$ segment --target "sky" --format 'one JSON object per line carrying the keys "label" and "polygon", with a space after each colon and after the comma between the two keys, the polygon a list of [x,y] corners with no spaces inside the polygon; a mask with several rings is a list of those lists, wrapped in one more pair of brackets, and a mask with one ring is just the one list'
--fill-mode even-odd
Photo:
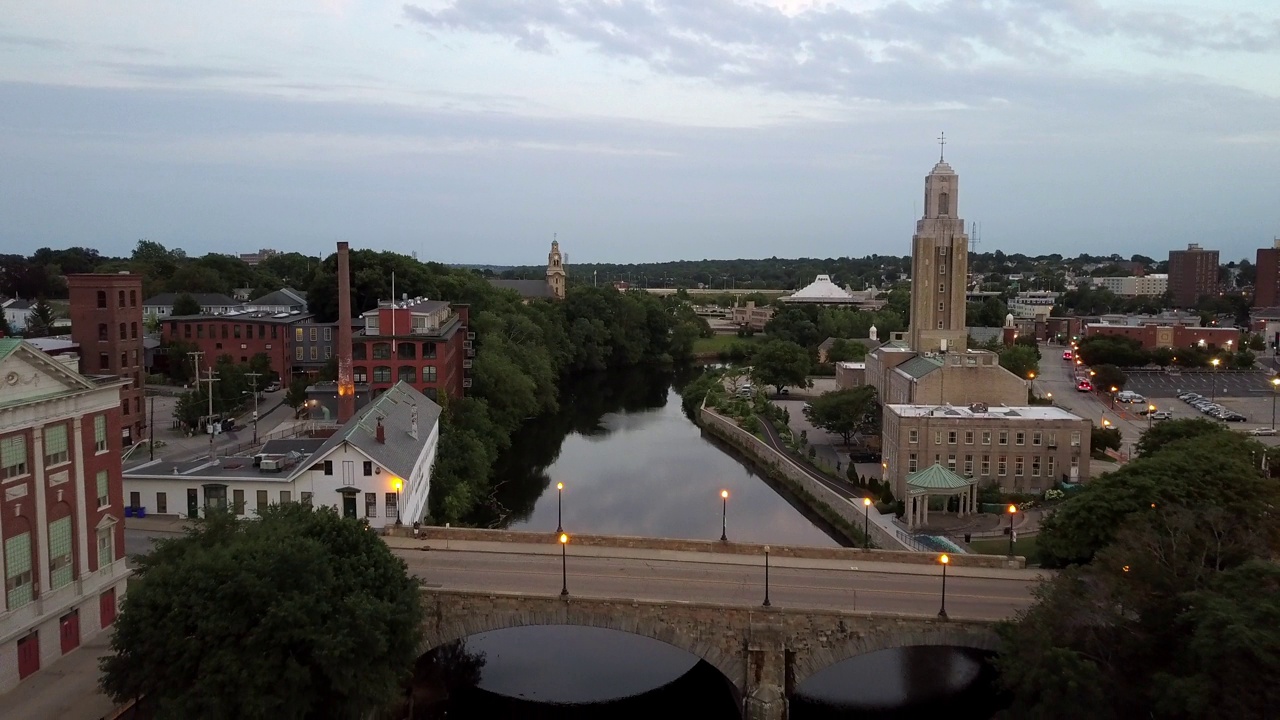
{"label": "sky", "polygon": [[8,1],[0,15],[0,253],[79,245],[125,255],[141,237],[196,254],[274,249],[327,255],[338,241],[450,263],[542,264],[554,234],[573,263],[907,254],[923,197],[923,179],[938,159],[942,132],[947,160],[960,176],[959,214],[980,227],[978,252],[1144,254],[1159,258],[1194,241],[1238,260],[1280,237],[1280,3],[1270,0],[415,0],[404,2],[340,0],[112,0]]}

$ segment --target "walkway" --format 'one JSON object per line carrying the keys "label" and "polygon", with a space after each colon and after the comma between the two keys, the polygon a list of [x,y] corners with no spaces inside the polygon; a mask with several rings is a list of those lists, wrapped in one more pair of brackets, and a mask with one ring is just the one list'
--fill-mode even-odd
{"label": "walkway", "polygon": [[109,654],[109,632],[103,632],[71,653],[62,657],[21,683],[14,689],[0,696],[0,714],[6,720],[98,720],[113,713],[116,705],[98,690],[99,671],[97,666],[99,658]]}

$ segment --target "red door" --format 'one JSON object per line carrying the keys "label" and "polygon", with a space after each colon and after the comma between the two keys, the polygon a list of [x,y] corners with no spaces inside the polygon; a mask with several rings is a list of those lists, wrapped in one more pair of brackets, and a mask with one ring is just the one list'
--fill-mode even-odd
{"label": "red door", "polygon": [[40,664],[40,654],[38,636],[38,632],[34,632],[18,641],[17,646],[19,679],[24,679],[39,670]]}
{"label": "red door", "polygon": [[78,610],[74,610],[60,619],[60,642],[62,654],[65,654],[78,647],[80,640],[80,631],[78,614]]}
{"label": "red door", "polygon": [[116,607],[115,590],[113,588],[103,593],[100,597],[100,607],[101,627],[105,629],[113,623],[116,616]]}

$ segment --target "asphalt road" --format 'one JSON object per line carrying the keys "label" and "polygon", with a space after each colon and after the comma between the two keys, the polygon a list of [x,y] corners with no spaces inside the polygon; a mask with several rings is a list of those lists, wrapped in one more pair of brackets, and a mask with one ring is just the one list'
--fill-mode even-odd
{"label": "asphalt road", "polygon": [[[764,558],[736,557],[734,562],[703,553],[651,552],[620,548],[607,557],[598,555],[604,548],[593,548],[594,556],[574,556],[572,546],[567,561],[567,585],[571,596],[754,606],[764,601]],[[942,586],[941,567],[774,558],[770,570],[770,599],[773,606],[833,610],[849,610],[933,616],[940,610]],[[531,552],[481,552],[436,549],[396,551],[408,563],[409,571],[430,587],[470,591],[523,593],[553,597],[561,591],[562,571],[559,552],[532,551],[546,546],[524,546]],[[973,619],[1003,619],[1028,606],[1039,576],[1033,571],[984,571],[968,568],[954,568],[948,573],[946,603],[949,616]]]}

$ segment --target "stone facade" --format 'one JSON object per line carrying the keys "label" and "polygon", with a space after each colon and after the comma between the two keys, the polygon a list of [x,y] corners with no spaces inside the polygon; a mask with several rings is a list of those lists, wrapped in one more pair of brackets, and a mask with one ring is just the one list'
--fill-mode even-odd
{"label": "stone facade", "polygon": [[925,200],[923,217],[918,221],[912,245],[911,319],[909,333],[909,346],[917,352],[952,351],[963,350],[967,345],[966,313],[967,305],[966,293],[968,240],[963,221],[958,214],[958,175],[941,159],[925,179]]}
{"label": "stone facade", "polygon": [[574,625],[612,629],[652,638],[685,650],[710,663],[731,682],[742,700],[743,716],[749,720],[782,720],[786,715],[787,697],[794,688],[822,669],[849,658],[886,649],[913,646],[953,646],[995,651],[999,642],[994,623],[771,607],[747,607],[691,603],[665,603],[619,599],[606,599],[424,590],[425,623],[422,651],[480,633],[512,627],[539,625]]}
{"label": "stone facade", "polygon": [[931,403],[961,405],[982,402],[992,405],[1021,405],[1027,403],[1028,381],[1018,377],[999,365],[999,356],[994,352],[969,350],[961,353],[940,354],[935,357],[941,364],[937,369],[918,377],[909,374],[896,367],[888,372],[883,384],[884,392],[878,395],[882,403],[912,404]]}

